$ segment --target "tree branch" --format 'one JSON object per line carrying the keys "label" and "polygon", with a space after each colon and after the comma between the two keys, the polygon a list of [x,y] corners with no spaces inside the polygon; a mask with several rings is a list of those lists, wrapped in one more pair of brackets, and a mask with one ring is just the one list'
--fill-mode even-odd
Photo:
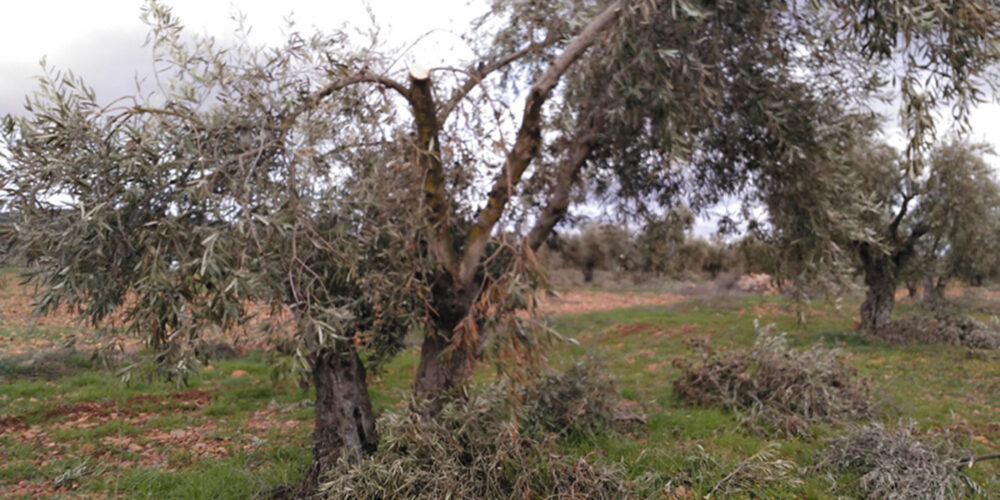
{"label": "tree branch", "polygon": [[514,188],[518,183],[527,167],[537,154],[541,145],[541,109],[562,76],[594,42],[597,38],[618,16],[623,0],[616,0],[595,18],[568,44],[566,48],[551,64],[544,74],[532,85],[527,97],[521,124],[513,147],[507,156],[503,170],[499,173],[489,194],[486,206],[480,211],[476,222],[467,238],[459,270],[460,283],[470,283],[488,242],[490,234],[501,216]]}
{"label": "tree branch", "polygon": [[909,203],[915,196],[911,194],[904,194],[902,203],[899,212],[890,224],[889,227],[890,235],[894,241],[898,241],[898,229],[903,219],[907,213]]}
{"label": "tree branch", "polygon": [[1000,459],[1000,453],[992,453],[990,454],[983,455],[976,457],[970,457],[962,460],[959,465],[959,468],[972,467],[975,463],[983,461],[996,459]]}
{"label": "tree branch", "polygon": [[548,202],[538,217],[534,225],[527,235],[525,242],[532,251],[536,251],[547,238],[555,226],[565,215],[569,206],[571,189],[576,183],[580,170],[590,154],[592,147],[592,142],[596,136],[593,129],[578,135],[570,146],[568,154],[560,164],[555,180],[550,188]]}
{"label": "tree branch", "polygon": [[449,216],[449,205],[445,189],[445,179],[440,153],[439,128],[429,72],[418,66],[413,66],[410,71],[410,101],[415,123],[415,131],[416,165],[425,172],[424,181],[425,204],[428,211],[428,219],[436,235],[430,242],[432,252],[448,273],[454,277],[458,275],[459,258],[455,249],[454,242],[448,222]]}
{"label": "tree branch", "polygon": [[460,86],[454,90],[450,99],[443,105],[438,117],[438,123],[445,123],[450,115],[462,100],[491,73],[505,67],[528,54],[536,50],[544,48],[553,44],[558,38],[551,37],[539,43],[532,43],[525,47],[491,63],[479,68],[472,69],[468,71],[469,78]]}
{"label": "tree branch", "polygon": [[386,76],[373,73],[366,71],[362,71],[358,73],[330,83],[321,89],[308,96],[303,103],[301,107],[289,116],[286,121],[290,123],[301,114],[315,107],[321,101],[335,92],[352,85],[363,83],[373,83],[394,90],[408,101],[412,100],[409,90],[402,84]]}

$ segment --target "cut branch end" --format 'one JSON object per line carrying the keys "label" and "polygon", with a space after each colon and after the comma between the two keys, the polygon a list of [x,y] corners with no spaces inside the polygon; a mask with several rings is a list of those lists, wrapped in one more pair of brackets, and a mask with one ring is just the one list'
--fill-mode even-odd
{"label": "cut branch end", "polygon": [[429,69],[426,68],[418,64],[414,64],[410,66],[409,71],[411,78],[415,80],[422,81],[427,80],[430,75]]}

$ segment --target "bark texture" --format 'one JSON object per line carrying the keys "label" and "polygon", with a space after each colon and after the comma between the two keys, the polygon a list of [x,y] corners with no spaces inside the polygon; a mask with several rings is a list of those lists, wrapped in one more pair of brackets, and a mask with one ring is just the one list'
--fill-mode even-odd
{"label": "bark texture", "polygon": [[370,397],[367,388],[365,368],[354,348],[349,346],[342,346],[336,349],[324,349],[318,354],[312,376],[316,387],[315,428],[313,436],[313,463],[308,472],[305,487],[314,491],[324,473],[342,456],[359,456],[372,453],[376,449],[378,441]]}
{"label": "bark texture", "polygon": [[460,346],[452,347],[456,340],[460,323],[467,316],[478,289],[462,289],[451,283],[448,276],[443,276],[439,285],[432,290],[437,316],[429,327],[421,347],[421,355],[414,384],[415,395],[428,399],[426,409],[429,413],[435,413],[440,407],[439,397],[460,383],[471,373],[477,352]]}

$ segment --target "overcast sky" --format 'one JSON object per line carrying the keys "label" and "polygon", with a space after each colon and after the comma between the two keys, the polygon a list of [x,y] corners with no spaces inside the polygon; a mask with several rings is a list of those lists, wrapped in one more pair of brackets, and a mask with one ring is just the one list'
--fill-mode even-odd
{"label": "overcast sky", "polygon": [[[33,77],[41,72],[39,62],[42,57],[55,69],[71,69],[95,89],[101,102],[133,92],[135,76],[148,75],[151,68],[151,51],[143,46],[147,28],[139,19],[144,0],[24,0],[5,2],[0,20],[0,115],[21,113],[25,96],[35,88]],[[353,0],[254,0],[232,1],[202,0],[165,0],[190,32],[226,39],[231,36],[236,25],[232,19],[233,13],[242,12],[252,28],[251,41],[260,44],[277,44],[284,40],[285,17],[292,14],[299,30],[309,33],[346,24],[362,28],[370,25],[364,2]],[[433,2],[417,2],[410,0],[373,0],[368,2],[386,38],[394,45],[409,44],[429,32],[408,54],[410,60],[429,66],[456,64],[469,55],[458,36],[468,29],[470,20],[484,11],[485,0],[437,0]],[[972,138],[990,143],[1000,151],[1000,105],[990,104],[979,107],[972,116]],[[715,223],[707,219],[699,222],[696,232],[703,235],[710,233]],[[993,156],[991,163],[1000,167],[1000,160]]]}
{"label": "overcast sky", "polygon": [[[71,69],[94,87],[100,100],[109,100],[133,91],[135,75],[147,75],[151,68],[151,50],[143,46],[147,31],[139,16],[145,0],[31,0],[5,2],[0,22],[0,114],[21,113],[25,96],[36,87],[33,77],[41,72],[39,61],[44,56],[49,65],[58,69]],[[318,1],[298,0],[244,1],[188,0],[165,0],[190,33],[211,35],[223,40],[231,37],[236,25],[232,18],[235,12],[243,13],[252,29],[251,41],[257,44],[279,44],[284,40],[285,18],[291,14],[299,30],[305,33],[346,25],[361,28],[371,26],[364,2],[349,0]],[[450,1],[426,2],[375,0],[369,3],[386,39],[395,45],[409,44],[425,33],[432,32],[409,52],[409,57],[425,65],[436,65],[468,56],[458,35],[467,30],[470,20],[482,12],[483,2]]]}

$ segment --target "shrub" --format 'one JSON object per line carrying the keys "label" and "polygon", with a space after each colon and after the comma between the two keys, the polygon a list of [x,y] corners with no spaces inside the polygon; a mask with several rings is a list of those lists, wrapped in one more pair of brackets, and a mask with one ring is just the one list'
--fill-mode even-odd
{"label": "shrub", "polygon": [[870,423],[854,429],[845,436],[831,440],[818,466],[822,470],[834,473],[853,471],[860,475],[856,484],[857,489],[868,499],[923,500],[965,498],[977,492],[978,487],[961,472],[962,465],[968,461],[954,457],[965,456],[957,452],[949,441],[941,439],[918,439],[914,434],[915,429],[912,423],[905,423],[896,429],[887,429],[880,423]]}
{"label": "shrub", "polygon": [[529,395],[496,385],[479,394],[456,398],[446,403],[438,416],[432,420],[413,412],[403,414],[388,412],[379,417],[380,447],[371,457],[343,462],[325,478],[320,490],[329,498],[608,498],[635,497],[636,485],[627,480],[620,464],[598,465],[584,457],[576,458],[561,454],[556,441],[561,432],[588,432],[614,424],[617,397],[613,384],[605,377],[596,377],[582,364],[564,374],[545,377],[536,388],[537,401],[521,406],[513,405],[511,395],[524,397]]}
{"label": "shrub", "polygon": [[783,432],[789,435],[805,435],[810,423],[838,421],[847,418],[863,417],[870,415],[869,391],[865,382],[857,378],[856,371],[843,363],[837,351],[814,347],[801,352],[789,348],[784,334],[774,334],[769,327],[760,330],[755,346],[747,350],[716,353],[706,348],[700,360],[677,363],[683,374],[674,382],[674,391],[680,398],[700,405],[720,407],[740,413],[743,422],[752,429],[766,433]]}

